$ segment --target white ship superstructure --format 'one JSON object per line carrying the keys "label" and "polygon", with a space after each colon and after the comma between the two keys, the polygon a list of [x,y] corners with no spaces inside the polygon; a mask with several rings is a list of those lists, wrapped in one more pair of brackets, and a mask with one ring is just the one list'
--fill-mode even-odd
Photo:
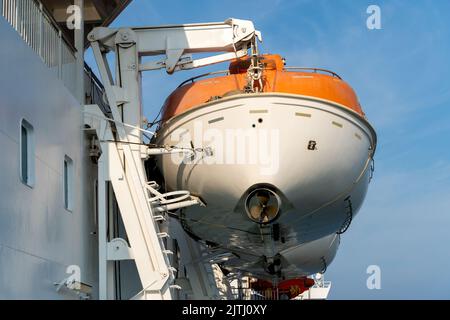
{"label": "white ship superstructure", "polygon": [[[4,154],[1,160],[0,181],[0,299],[54,299],[77,298],[81,295],[98,299],[98,243],[97,232],[98,224],[95,213],[96,167],[90,156],[90,139],[84,132],[83,107],[86,103],[95,103],[103,106],[100,84],[84,67],[83,53],[87,45],[82,30],[69,30],[66,26],[68,1],[2,0],[0,4],[0,37],[2,44],[0,51],[1,86],[0,91],[0,144]],[[91,20],[83,25],[86,31],[90,30],[93,26],[106,25],[120,13],[129,1],[85,1],[85,15]],[[84,293],[71,290],[57,290],[60,282],[67,278],[76,279],[81,282]],[[94,3],[102,3],[103,7],[96,7]]]}

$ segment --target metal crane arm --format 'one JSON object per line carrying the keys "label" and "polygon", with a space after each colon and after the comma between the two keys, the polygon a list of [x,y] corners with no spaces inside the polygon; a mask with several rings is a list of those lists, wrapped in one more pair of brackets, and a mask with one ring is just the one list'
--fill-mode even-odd
{"label": "metal crane arm", "polygon": [[[108,265],[111,260],[134,259],[140,278],[143,290],[138,298],[171,299],[174,276],[163,238],[168,234],[160,229],[160,223],[164,218],[161,211],[202,203],[194,197],[187,198],[189,192],[177,191],[183,198],[177,198],[178,202],[171,203],[160,201],[165,196],[157,193],[146,175],[142,159],[148,156],[147,152],[143,152],[141,127],[143,123],[142,106],[142,91],[141,72],[164,68],[170,74],[177,70],[190,69],[246,56],[250,47],[254,56],[256,49],[256,38],[261,39],[261,34],[255,30],[252,21],[229,19],[222,23],[211,23],[115,29],[111,28],[95,28],[88,36],[102,80],[111,113],[98,127],[97,135],[104,153],[100,158],[98,168],[99,202],[99,286],[100,298],[104,299],[110,297],[113,286]],[[108,212],[105,205],[107,197],[106,185],[111,182],[130,245],[123,241],[123,254],[109,254],[111,248],[117,248],[118,242],[109,241],[106,226]],[[115,78],[106,57],[109,51],[115,52]],[[161,61],[143,63],[142,56],[166,55]],[[192,53],[224,52],[214,55],[193,60]],[[206,274],[198,271],[198,275],[192,275],[191,280],[202,281],[210,277]],[[155,201],[163,205],[158,209],[155,205]],[[96,106],[85,106],[90,110]],[[206,286],[199,283],[199,288]],[[101,112],[97,107],[96,112]]]}
{"label": "metal crane arm", "polygon": [[[247,55],[247,51],[258,38],[261,42],[261,33],[255,29],[251,21],[231,18],[223,22],[173,25],[150,27],[126,28],[116,29],[100,27],[93,30],[87,38],[92,42],[98,42],[103,50],[116,51],[116,47],[136,44],[139,57],[165,54],[166,58],[160,61],[147,63],[139,65],[139,71],[153,70],[164,68],[170,74],[178,70],[185,70],[222,62]],[[228,52],[226,53],[196,60],[192,59],[192,53],[204,53],[207,52]]]}

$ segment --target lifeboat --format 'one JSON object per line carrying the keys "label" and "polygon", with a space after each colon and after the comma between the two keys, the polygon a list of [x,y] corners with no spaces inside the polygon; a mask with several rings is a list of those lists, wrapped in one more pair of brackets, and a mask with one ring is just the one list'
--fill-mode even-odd
{"label": "lifeboat", "polygon": [[165,178],[164,185],[167,190],[188,190],[203,201],[205,205],[186,208],[179,213],[178,218],[187,233],[213,247],[234,254],[221,265],[225,269],[236,269],[262,279],[295,279],[324,271],[333,259],[339,245],[341,234],[347,230],[362,204],[371,178],[372,161],[376,146],[376,133],[367,120],[352,88],[335,73],[321,69],[287,68],[279,55],[263,55],[258,58],[258,78],[254,78],[252,58],[233,61],[224,75],[213,74],[206,78],[194,78],[181,84],[167,99],[163,107],[162,120],[154,142],[159,145],[175,146],[196,152],[157,156],[157,166]]}

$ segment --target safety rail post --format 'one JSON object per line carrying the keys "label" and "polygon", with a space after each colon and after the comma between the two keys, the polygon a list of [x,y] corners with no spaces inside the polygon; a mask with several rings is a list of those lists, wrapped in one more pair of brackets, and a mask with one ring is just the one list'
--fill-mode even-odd
{"label": "safety rail post", "polygon": [[43,48],[43,4],[41,3],[39,3],[39,54],[42,58]]}
{"label": "safety rail post", "polygon": [[62,79],[62,58],[63,60],[62,51],[62,40],[63,42],[62,36],[62,32],[63,31],[59,30],[58,35],[59,40],[58,49],[58,78],[61,79]]}

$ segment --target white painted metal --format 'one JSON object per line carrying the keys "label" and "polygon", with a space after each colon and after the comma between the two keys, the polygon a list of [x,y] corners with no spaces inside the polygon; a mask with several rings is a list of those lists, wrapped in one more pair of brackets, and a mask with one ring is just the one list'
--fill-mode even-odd
{"label": "white painted metal", "polygon": [[[109,125],[105,120],[100,120],[100,126],[95,128],[101,143],[102,155],[99,160],[99,186],[111,181],[125,227],[130,244],[146,297],[164,299],[170,298],[169,285],[171,274],[168,269],[168,263],[164,254],[161,239],[158,239],[159,230],[153,219],[150,205],[143,187],[144,181],[132,181],[132,172],[136,175],[135,179],[139,179],[130,149],[125,159],[131,159],[125,163],[115,142]],[[108,269],[104,259],[108,259],[107,254],[106,232],[99,229],[99,237],[102,244],[100,248],[99,275],[100,299],[108,299],[108,283],[107,279]],[[106,222],[106,207],[99,207],[99,227]],[[105,190],[99,189],[99,197],[103,197]],[[89,114],[94,113],[93,106],[89,106]],[[121,145],[122,150],[126,149],[128,145]]]}
{"label": "white painted metal", "polygon": [[129,260],[134,259],[134,255],[132,250],[128,245],[127,241],[121,238],[116,238],[111,240],[108,244],[107,251],[107,259],[110,260],[114,261],[123,260]]}
{"label": "white painted metal", "polygon": [[[101,41],[102,45],[111,50],[115,50],[116,44],[136,44],[139,56],[165,54],[166,58],[160,62],[143,64],[137,63],[133,65],[143,71],[166,67],[168,74],[178,70],[190,69],[229,60],[246,55],[249,44],[257,38],[261,40],[261,33],[255,30],[252,21],[233,19],[229,19],[224,22],[146,27],[127,29],[95,28],[88,37],[92,41]],[[232,53],[195,60],[188,54],[204,52],[224,52]]]}
{"label": "white painted metal", "polygon": [[[153,222],[153,229],[148,230],[145,223],[151,223],[152,213],[151,208],[154,207],[156,212],[161,212],[197,204],[197,200],[191,198],[189,193],[181,192],[177,198],[165,199],[176,194],[161,194],[156,190],[157,186],[153,183],[141,183],[140,188],[133,190],[133,186],[128,179],[133,167],[125,169],[125,164],[122,162],[119,149],[122,150],[129,145],[125,143],[116,143],[111,132],[109,120],[102,115],[98,107],[94,106],[86,106],[86,124],[95,129],[101,145],[102,155],[99,160],[99,186],[105,186],[107,181],[111,181],[120,209],[131,248],[120,239],[115,239],[110,242],[106,242],[106,219],[105,192],[104,187],[99,187],[99,236],[100,240],[99,253],[99,282],[101,299],[112,299],[111,281],[107,280],[111,271],[106,260],[114,260],[135,259],[144,289],[136,298],[143,298],[150,299],[161,298],[165,299],[170,298],[169,288],[172,272],[169,266],[167,255],[171,253],[164,248],[161,238],[166,237],[167,233],[161,231],[157,224]],[[144,203],[139,204],[133,195],[142,191],[145,195]],[[147,209],[147,222],[139,216],[139,205]],[[142,164],[140,152],[137,160]],[[116,127],[121,126],[120,122],[115,121]],[[161,216],[163,221],[165,216]]]}
{"label": "white painted metal", "polygon": [[[6,171],[1,173],[2,187],[2,200],[0,204],[1,233],[0,238],[0,267],[2,271],[0,296],[4,298],[39,298],[64,299],[83,298],[56,284],[67,283],[61,280],[76,276],[78,283],[88,283],[94,287],[92,298],[98,298],[97,246],[96,225],[100,221],[99,234],[106,234],[111,225],[104,214],[96,218],[94,202],[96,171],[90,157],[95,155],[87,149],[92,143],[91,136],[85,138],[84,133],[94,129],[84,130],[80,105],[73,97],[75,90],[67,91],[58,79],[64,78],[64,53],[66,48],[61,41],[61,34],[43,14],[42,7],[31,16],[22,15],[22,9],[29,5],[32,11],[34,1],[0,1],[2,15],[8,14],[8,23],[0,16],[1,40],[8,44],[8,50],[0,50],[0,71],[12,76],[2,77],[0,92],[1,99],[0,140],[2,148],[8,151],[7,156],[2,158],[2,166]],[[31,156],[36,165],[35,182],[31,188],[20,182],[19,155],[20,120],[24,118],[33,125],[36,150]],[[114,291],[114,262],[135,257],[129,247],[119,246],[119,252],[113,252],[120,240],[112,239],[109,243],[105,237],[100,240],[99,255],[105,258],[104,273],[100,273],[101,283],[108,283],[108,292],[100,294],[108,298],[116,298]],[[65,155],[69,156],[74,162],[73,208],[69,211],[64,208],[62,168]],[[111,203],[105,196],[110,188],[105,182],[109,176],[109,163],[100,163],[99,201],[98,209],[109,214]],[[22,27],[32,21],[38,27],[27,33]],[[99,122],[98,127],[105,137],[107,127]],[[84,80],[79,77],[73,84]],[[41,56],[33,54],[33,49]],[[108,152],[106,144],[103,149]],[[56,30],[56,36],[51,33]]]}
{"label": "white painted metal", "polygon": [[[79,267],[81,282],[92,286],[92,298],[97,299],[97,244],[95,219],[94,192],[96,170],[92,164],[85,146],[89,145],[89,140],[84,137],[81,106],[71,93],[10,24],[0,15],[0,35],[4,48],[0,49],[0,69],[3,76],[0,79],[0,146],[2,151],[0,177],[0,271],[0,299],[79,299],[63,289],[58,293],[54,284],[72,275],[72,271]],[[23,117],[34,127],[35,149],[33,156],[35,164],[35,183],[32,189],[20,181],[19,154],[20,121]],[[70,212],[64,208],[63,181],[63,163],[65,155],[72,158],[75,172],[74,179],[73,208]]]}
{"label": "white painted metal", "polygon": [[192,292],[188,298],[191,299],[204,300],[208,300],[212,299],[215,300],[219,299],[221,295],[218,289],[215,281],[211,263],[203,257],[204,252],[200,246],[183,231],[178,221],[171,219],[170,227],[171,233],[177,236],[177,239],[180,250],[181,258],[183,262],[183,266],[186,270],[189,277],[189,282]]}

